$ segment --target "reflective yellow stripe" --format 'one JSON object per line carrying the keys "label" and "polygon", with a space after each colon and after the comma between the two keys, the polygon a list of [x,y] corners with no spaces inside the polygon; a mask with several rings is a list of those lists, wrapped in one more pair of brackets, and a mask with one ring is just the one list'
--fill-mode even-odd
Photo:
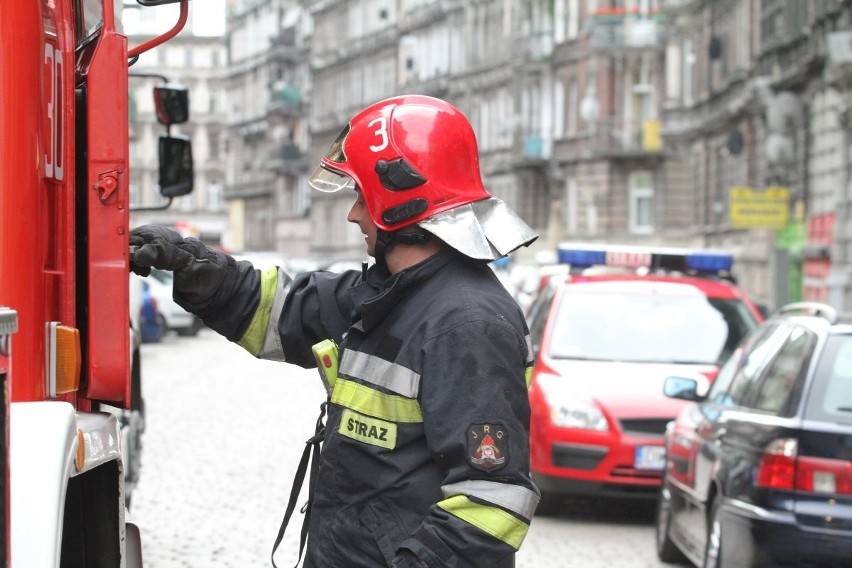
{"label": "reflective yellow stripe", "polygon": [[416,399],[411,399],[396,395],[385,394],[369,387],[338,377],[334,385],[331,402],[352,409],[370,416],[394,422],[421,423],[423,419],[419,403]]}
{"label": "reflective yellow stripe", "polygon": [[533,366],[527,366],[525,372],[525,380],[527,388],[529,388],[531,381],[533,370]]}
{"label": "reflective yellow stripe", "polygon": [[246,331],[237,343],[257,358],[260,354],[263,346],[270,314],[271,307],[274,299],[276,286],[278,279],[278,268],[271,268],[266,271],[261,273],[261,296],[259,304],[249,325]]}
{"label": "reflective yellow stripe", "polygon": [[519,549],[529,529],[529,525],[497,507],[480,505],[471,501],[464,495],[457,495],[436,503],[439,507],[511,546],[515,549]]}

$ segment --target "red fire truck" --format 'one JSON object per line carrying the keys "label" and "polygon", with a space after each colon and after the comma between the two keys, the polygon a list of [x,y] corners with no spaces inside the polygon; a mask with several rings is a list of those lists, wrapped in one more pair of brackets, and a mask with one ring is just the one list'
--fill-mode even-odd
{"label": "red fire truck", "polygon": [[[0,5],[0,183],[0,382],[3,390],[1,452],[0,567],[30,568],[142,566],[139,532],[129,521],[127,489],[137,473],[142,404],[138,353],[130,320],[128,255],[129,208],[128,109],[128,71],[139,55],[176,35],[187,21],[187,0],[181,1],[179,20],[169,32],[131,49],[121,31],[121,0],[1,0]],[[166,133],[159,140],[161,194],[170,199],[192,190],[192,159],[189,141]],[[163,86],[154,93],[158,118],[166,126],[188,118],[187,91]],[[143,8],[176,0],[137,0]]]}

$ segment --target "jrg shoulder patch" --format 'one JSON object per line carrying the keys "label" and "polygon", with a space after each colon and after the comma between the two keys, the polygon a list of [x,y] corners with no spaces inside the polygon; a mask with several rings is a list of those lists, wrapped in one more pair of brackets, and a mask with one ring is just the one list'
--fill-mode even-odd
{"label": "jrg shoulder patch", "polygon": [[467,445],[470,464],[475,468],[485,471],[493,471],[502,467],[508,462],[508,441],[506,429],[499,423],[486,423],[484,424],[471,424],[467,432]]}

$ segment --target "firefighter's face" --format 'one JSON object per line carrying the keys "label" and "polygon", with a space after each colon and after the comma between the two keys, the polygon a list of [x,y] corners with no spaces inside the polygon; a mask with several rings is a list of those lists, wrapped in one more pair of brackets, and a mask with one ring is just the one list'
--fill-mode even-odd
{"label": "firefighter's face", "polygon": [[356,198],[347,216],[347,220],[358,225],[365,238],[367,250],[367,254],[371,256],[375,256],[375,248],[377,237],[377,227],[371,218],[368,212],[367,206],[360,188],[356,188]]}

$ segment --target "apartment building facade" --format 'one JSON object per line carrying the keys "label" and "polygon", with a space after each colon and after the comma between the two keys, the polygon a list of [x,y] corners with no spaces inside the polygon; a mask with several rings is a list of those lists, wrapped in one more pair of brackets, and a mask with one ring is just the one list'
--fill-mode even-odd
{"label": "apartment building facade", "polygon": [[[654,226],[666,226],[664,219],[651,218],[668,210],[653,204],[655,180],[662,177],[666,160],[659,141],[658,91],[662,82],[663,42],[656,1],[637,0],[621,10],[598,8],[593,13],[582,0],[469,1],[380,0],[322,1],[308,2],[313,23],[310,52],[313,81],[310,126],[313,149],[325,149],[350,115],[373,101],[396,94],[417,93],[438,96],[455,104],[470,118],[479,139],[483,177],[489,190],[519,212],[543,237],[530,249],[516,253],[529,259],[538,252],[552,251],[558,242],[567,238],[606,239],[618,242],[652,239]],[[313,215],[330,230],[313,234],[312,250],[326,254],[355,255],[361,245],[357,231],[341,223],[349,204],[347,196],[314,196]]]}
{"label": "apartment building facade", "polygon": [[[788,0],[668,0],[665,7],[668,15],[664,117],[664,139],[682,159],[684,181],[692,196],[694,229],[706,245],[732,250],[738,258],[738,274],[744,287],[773,307],[798,299],[828,301],[840,309],[850,306],[850,235],[849,210],[850,158],[848,112],[850,65],[850,2],[846,0],[821,0],[813,3]],[[742,226],[736,197],[744,188],[760,200],[781,188],[789,215],[782,226],[763,228]]]}
{"label": "apartment building facade", "polygon": [[[363,257],[363,243],[357,228],[344,221],[352,196],[310,194],[304,181],[350,116],[375,100],[403,93],[431,94],[449,100],[469,116],[480,141],[482,173],[488,189],[518,211],[542,236],[535,245],[514,255],[526,261],[566,240],[721,248],[735,253],[737,278],[752,295],[772,308],[792,299],[826,299],[843,306],[852,272],[848,103],[852,51],[848,38],[850,0],[740,0],[469,0],[232,0],[229,13],[228,92],[232,97],[226,191],[234,231],[241,217],[248,245],[329,259]],[[737,195],[763,196],[780,189],[788,202],[772,204],[785,220],[741,219]],[[275,85],[285,86],[287,104],[275,106]]]}
{"label": "apartment building facade", "polygon": [[[131,65],[129,72],[131,114],[130,118],[131,198],[131,221],[133,225],[153,223],[176,227],[185,234],[200,237],[213,246],[227,246],[227,205],[224,196],[226,174],[224,155],[226,140],[225,76],[226,50],[223,36],[196,34],[191,22],[187,28],[171,41],[145,54]],[[189,136],[192,140],[195,176],[193,192],[170,203],[159,194],[157,140],[167,129],[156,120],[152,93],[155,86],[166,82],[183,86],[190,92],[190,118],[187,123],[171,127],[171,134]],[[141,44],[177,23],[178,12],[173,5],[161,9],[125,10],[126,31],[130,45]]]}
{"label": "apartment building facade", "polygon": [[226,151],[227,173],[224,196],[229,205],[229,235],[234,251],[263,251],[276,250],[288,256],[309,256],[310,200],[306,178],[310,164],[307,158],[310,141],[307,120],[308,104],[311,82],[308,65],[308,36],[311,23],[300,2],[292,0],[234,0],[228,2],[226,35],[228,53],[225,82],[228,98],[227,147]]}

